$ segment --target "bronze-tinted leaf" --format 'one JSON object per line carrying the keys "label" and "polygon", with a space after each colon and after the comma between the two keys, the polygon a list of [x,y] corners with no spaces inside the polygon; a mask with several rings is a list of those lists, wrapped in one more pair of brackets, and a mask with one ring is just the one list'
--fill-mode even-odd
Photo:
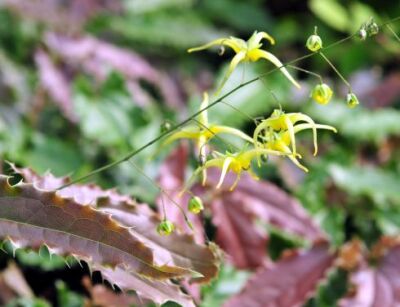
{"label": "bronze-tinted leaf", "polygon": [[[205,282],[216,276],[218,269],[218,262],[212,247],[201,245],[195,243],[192,236],[187,234],[181,234],[176,232],[167,237],[160,236],[156,231],[157,226],[160,221],[157,215],[145,204],[137,204],[134,200],[127,196],[119,194],[116,190],[103,190],[99,187],[93,184],[87,185],[81,185],[75,184],[57,191],[57,195],[67,198],[72,198],[76,202],[83,205],[88,204],[103,212],[111,215],[113,219],[125,227],[129,228],[129,232],[135,237],[139,239],[147,247],[154,251],[154,256],[156,263],[165,263],[183,268],[200,273],[203,277],[197,276],[193,280],[200,282]],[[56,189],[69,180],[66,178],[59,178],[55,177],[49,173],[43,176],[39,176],[29,168],[18,168],[11,164],[15,172],[23,176],[25,181],[30,182],[43,189],[50,190]]]}
{"label": "bronze-tinted leaf", "polygon": [[27,245],[35,247],[45,244],[62,254],[72,254],[91,263],[113,266],[122,266],[129,271],[134,271],[141,275],[156,279],[165,279],[193,274],[190,269],[173,266],[157,261],[152,250],[145,245],[140,238],[133,235],[127,227],[122,226],[112,219],[109,215],[90,206],[85,206],[77,203],[71,199],[61,198],[54,192],[40,190],[31,184],[20,183],[14,186],[9,186],[7,177],[1,175],[0,180],[0,237],[9,237],[20,245]]}
{"label": "bronze-tinted leaf", "polygon": [[146,278],[142,278],[134,274],[129,274],[125,271],[118,268],[116,270],[106,269],[102,268],[102,274],[107,280],[111,280],[123,290],[135,289],[135,290],[140,297],[148,298],[159,304],[163,304],[167,301],[174,301],[185,307],[193,307],[195,306],[192,299],[188,296],[182,293],[177,285],[174,284],[169,281],[162,282],[155,282]]}
{"label": "bronze-tinted leaf", "polygon": [[284,257],[276,263],[261,269],[249,280],[241,292],[226,302],[224,306],[229,307],[291,307],[300,306],[305,303],[309,296],[316,288],[318,284],[324,277],[327,271],[332,265],[334,257],[328,250],[327,244],[318,244],[309,250],[291,254],[291,255]]}

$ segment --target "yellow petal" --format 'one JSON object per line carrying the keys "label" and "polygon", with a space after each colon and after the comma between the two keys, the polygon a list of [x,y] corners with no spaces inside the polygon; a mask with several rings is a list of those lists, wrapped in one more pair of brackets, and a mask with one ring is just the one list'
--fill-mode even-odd
{"label": "yellow petal", "polygon": [[230,38],[219,38],[221,39],[217,39],[210,42],[201,46],[188,49],[188,51],[189,53],[203,50],[207,49],[213,46],[219,45],[223,45],[227,46],[231,48],[237,53],[241,50],[241,45],[240,47],[238,39]]}
{"label": "yellow petal", "polygon": [[209,98],[207,92],[204,92],[203,95],[203,100],[200,106],[200,110],[203,110],[200,114],[199,117],[199,122],[206,127],[208,127],[208,109],[204,110],[204,109],[208,107],[209,102]]}
{"label": "yellow petal", "polygon": [[237,176],[234,182],[230,188],[229,187],[229,191],[233,191],[236,187],[238,183],[239,182],[241,177],[240,173],[238,174],[237,175]]}
{"label": "yellow petal", "polygon": [[215,134],[224,133],[234,135],[239,137],[247,141],[248,142],[253,143],[253,139],[243,132],[237,129],[230,127],[226,126],[214,125],[216,126],[211,126],[210,128]]}
{"label": "yellow petal", "polygon": [[256,33],[254,38],[254,42],[257,44],[259,44],[263,38],[266,39],[273,45],[275,44],[275,42],[274,38],[269,35],[268,33],[262,31],[257,33]]}
{"label": "yellow petal", "polygon": [[192,129],[190,130],[184,130],[173,133],[163,142],[161,146],[164,146],[169,144],[176,140],[181,139],[186,139],[184,138],[191,139],[195,139],[199,138],[201,134],[200,130],[196,127],[191,127],[187,129]]}
{"label": "yellow petal", "polygon": [[216,95],[218,95],[222,89],[228,79],[238,64],[242,61],[243,61],[246,56],[246,53],[243,51],[241,51],[235,55],[231,61],[229,68],[224,77],[223,80],[217,90],[215,94]]}
{"label": "yellow petal", "polygon": [[220,179],[216,187],[217,189],[221,187],[222,184],[229,169],[230,164],[233,162],[233,158],[229,157],[227,157],[224,162],[223,165],[221,173]]}
{"label": "yellow petal", "polygon": [[289,118],[286,115],[285,117],[285,121],[286,127],[288,131],[292,147],[292,151],[294,156],[296,156],[296,143],[294,129],[293,125]]}
{"label": "yellow petal", "polygon": [[300,113],[294,113],[288,116],[291,116],[292,122],[303,121],[307,122],[310,125],[313,132],[314,153],[314,155],[315,157],[318,151],[317,136],[317,130],[315,122],[312,119],[312,118],[304,114]]}
{"label": "yellow petal", "polygon": [[[200,136],[197,143],[199,152],[199,158],[202,164],[203,165],[204,165],[206,160],[207,158],[207,150],[206,146],[207,142],[207,138],[203,135],[201,136]],[[205,185],[207,178],[207,174],[206,169],[203,169],[202,172],[202,184]],[[202,163],[204,162],[204,164]]]}
{"label": "yellow petal", "polygon": [[263,58],[271,62],[277,67],[278,67],[283,74],[298,88],[302,88],[300,86],[289,73],[278,58],[271,53],[264,50],[258,49],[259,50],[254,50],[252,53],[252,60],[255,61],[259,59],[259,58]]}

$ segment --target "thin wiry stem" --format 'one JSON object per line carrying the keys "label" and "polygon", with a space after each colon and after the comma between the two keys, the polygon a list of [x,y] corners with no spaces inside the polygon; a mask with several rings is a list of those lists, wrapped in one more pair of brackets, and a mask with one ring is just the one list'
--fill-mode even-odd
{"label": "thin wiry stem", "polygon": [[[176,130],[185,125],[206,110],[216,105],[235,92],[244,87],[261,79],[261,78],[271,74],[279,70],[284,67],[295,64],[301,61],[314,56],[317,53],[309,53],[305,55],[297,58],[286,63],[279,67],[276,67],[264,73],[237,86],[220,97],[205,107],[196,112],[181,122],[175,125],[169,130],[162,133],[147,143],[137,149],[131,151],[119,159],[94,170],[87,174],[70,181],[70,182],[57,188],[59,190],[79,182],[111,168],[130,159],[131,158],[154,144]],[[357,32],[325,47],[324,50],[330,49],[347,41],[356,36]],[[380,25],[382,27],[400,20],[400,15]]]}
{"label": "thin wiry stem", "polygon": [[314,76],[318,78],[319,78],[321,84],[323,83],[323,79],[322,76],[316,73],[299,67],[292,65],[288,65],[288,67],[290,67],[296,70],[301,71]]}
{"label": "thin wiry stem", "polygon": [[[192,229],[192,226],[183,208],[170,196],[168,192],[164,189],[150,177],[134,162],[128,158],[128,162],[144,177],[161,192],[161,194],[166,196],[180,211],[182,214],[188,226]],[[166,218],[166,213],[164,204],[163,203],[164,218]]]}
{"label": "thin wiry stem", "polygon": [[392,27],[389,26],[391,25],[386,25],[386,26],[395,37],[400,43],[400,38],[397,34],[392,28]]}
{"label": "thin wiry stem", "polygon": [[348,87],[350,92],[352,92],[352,89],[350,84],[345,78],[338,70],[334,65],[322,52],[318,52],[322,57],[331,67],[335,72],[347,86]]}

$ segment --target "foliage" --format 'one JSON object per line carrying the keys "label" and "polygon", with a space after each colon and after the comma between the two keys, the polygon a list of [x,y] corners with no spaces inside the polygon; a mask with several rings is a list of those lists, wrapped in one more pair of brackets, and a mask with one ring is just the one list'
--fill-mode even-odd
{"label": "foliage", "polygon": [[[399,7],[393,1],[373,2],[324,0],[287,3],[281,2],[225,0],[218,1],[166,0],[137,1],[55,0],[38,1],[6,0],[0,3],[0,181],[0,237],[4,240],[0,254],[0,304],[6,306],[151,306],[155,304],[191,306],[389,306],[398,304],[399,226],[400,82],[396,57],[400,51],[398,21],[382,27],[382,23],[400,14]],[[221,38],[234,51],[221,49],[219,56],[212,52],[187,54],[187,49]],[[168,132],[174,143],[168,137],[104,171],[96,172],[161,135]],[[239,39],[260,36],[277,39],[273,46]],[[172,225],[165,237],[156,232],[162,221]],[[284,68],[279,65],[307,54],[309,46],[314,53]],[[94,171],[89,184],[71,181]],[[202,113],[177,129],[167,130],[198,112]],[[361,104],[350,110],[346,105],[346,96]],[[210,93],[208,103],[200,103],[204,92]],[[318,157],[313,154],[318,127]],[[269,61],[255,61],[261,51]],[[193,144],[184,140],[191,131]],[[223,83],[222,96],[215,95]],[[287,79],[301,86],[298,91]],[[296,123],[298,115],[305,123]]]}

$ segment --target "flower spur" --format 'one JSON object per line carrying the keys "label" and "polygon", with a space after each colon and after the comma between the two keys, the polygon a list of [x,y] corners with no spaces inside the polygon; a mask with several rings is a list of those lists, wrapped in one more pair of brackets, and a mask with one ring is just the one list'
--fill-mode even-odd
{"label": "flower spur", "polygon": [[188,50],[189,53],[203,50],[218,45],[230,47],[237,54],[232,59],[229,67],[220,85],[217,90],[216,94],[218,94],[225,84],[236,67],[241,62],[247,62],[249,61],[254,62],[262,58],[267,60],[274,64],[286,77],[289,80],[298,88],[300,88],[300,86],[289,73],[280,60],[276,56],[269,52],[261,49],[262,45],[261,40],[266,38],[272,45],[276,42],[270,35],[265,32],[259,32],[255,31],[251,37],[247,41],[234,37],[216,39],[204,45],[198,47],[192,48]]}

